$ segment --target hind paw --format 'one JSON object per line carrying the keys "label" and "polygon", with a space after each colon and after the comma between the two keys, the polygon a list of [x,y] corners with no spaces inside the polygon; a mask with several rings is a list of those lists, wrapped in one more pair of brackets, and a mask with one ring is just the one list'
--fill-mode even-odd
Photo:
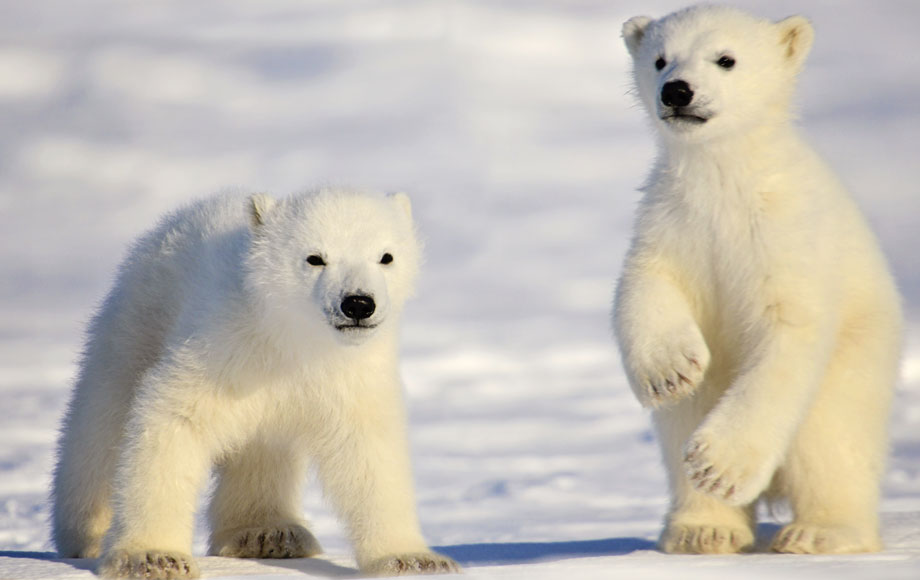
{"label": "hind paw", "polygon": [[375,560],[362,569],[362,572],[380,576],[388,576],[442,574],[460,573],[461,567],[452,559],[435,552],[422,552],[417,553],[394,555]]}
{"label": "hind paw", "polygon": [[881,542],[875,534],[862,531],[855,527],[839,526],[826,526],[798,523],[794,523],[786,526],[779,531],[774,538],[771,547],[772,551],[783,553],[806,554],[875,552],[881,550]]}
{"label": "hind paw", "polygon": [[668,553],[685,554],[721,554],[736,553],[750,550],[754,543],[754,535],[749,528],[734,527],[719,525],[696,525],[672,524],[665,530],[659,542],[659,546],[661,550]]}
{"label": "hind paw", "polygon": [[285,525],[240,528],[218,532],[212,536],[210,553],[217,556],[243,558],[303,558],[310,557],[323,553],[320,544],[310,531],[298,524],[283,524]]}

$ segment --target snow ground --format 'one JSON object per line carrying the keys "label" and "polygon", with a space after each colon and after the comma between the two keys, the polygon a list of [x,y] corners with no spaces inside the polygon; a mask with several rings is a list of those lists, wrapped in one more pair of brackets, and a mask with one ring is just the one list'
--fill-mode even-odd
{"label": "snow ground", "polygon": [[[652,140],[631,97],[619,26],[635,14],[662,15],[682,4],[668,0],[396,1],[202,1],[124,4],[98,0],[3,2],[0,32],[0,407],[0,578],[89,578],[92,562],[54,560],[45,523],[54,442],[84,324],[108,285],[126,244],[167,208],[230,185],[286,193],[321,181],[409,192],[428,243],[428,262],[417,297],[406,314],[404,360],[420,512],[428,541],[462,562],[472,578],[686,577],[916,578],[920,572],[920,226],[920,188],[917,184],[920,76],[919,5],[909,0],[820,2],[749,0],[734,3],[771,17],[803,12],[814,20],[818,38],[800,86],[803,129],[851,187],[878,232],[903,290],[910,328],[892,424],[892,454],[882,506],[887,551],[873,556],[801,557],[760,554],[726,557],[665,557],[652,547],[666,503],[665,482],[646,415],[628,392],[606,322],[612,288],[625,249],[638,186],[652,157]],[[209,577],[347,576],[354,566],[341,530],[313,485],[303,503],[329,556],[314,561],[241,562],[205,557],[201,566]],[[768,517],[763,536],[776,528]],[[203,529],[195,553],[203,553]]]}

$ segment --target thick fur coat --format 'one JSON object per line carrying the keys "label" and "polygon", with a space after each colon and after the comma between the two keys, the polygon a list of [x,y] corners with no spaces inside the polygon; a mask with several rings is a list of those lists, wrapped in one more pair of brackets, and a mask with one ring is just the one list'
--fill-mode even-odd
{"label": "thick fur coat", "polygon": [[456,563],[429,550],[421,535],[415,509],[397,355],[398,318],[417,274],[420,251],[407,197],[325,190],[276,201],[266,195],[223,195],[204,200],[165,217],[155,229],[138,240],[123,263],[114,286],[90,326],[80,370],[62,429],[53,487],[53,539],[61,557],[101,557],[100,573],[108,577],[192,578],[199,573],[190,552],[196,499],[214,466],[219,480],[209,507],[211,555],[242,557],[308,557],[321,551],[301,514],[301,489],[308,466],[315,469],[327,495],[348,527],[361,570],[375,575],[455,570]]}
{"label": "thick fur coat", "polygon": [[798,553],[875,551],[880,548],[877,508],[887,449],[886,423],[898,364],[901,335],[900,300],[878,244],[847,192],[794,128],[789,107],[793,89],[814,37],[811,24],[800,16],[772,23],[726,7],[699,5],[656,20],[641,16],[624,23],[623,36],[634,63],[635,87],[658,137],[658,156],[643,191],[632,242],[616,292],[613,319],[625,369],[639,402],[651,408],[669,475],[672,500],[659,545],[667,552],[710,553],[745,551],[754,545],[754,505],[763,494],[789,502],[794,519],[773,539],[773,550]]}

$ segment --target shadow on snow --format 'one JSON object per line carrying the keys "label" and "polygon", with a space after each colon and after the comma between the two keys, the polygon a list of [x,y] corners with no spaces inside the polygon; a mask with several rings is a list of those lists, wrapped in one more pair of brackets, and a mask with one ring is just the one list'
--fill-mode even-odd
{"label": "shadow on snow", "polygon": [[432,549],[456,560],[463,566],[488,565],[504,565],[560,559],[584,557],[625,555],[633,552],[656,549],[655,542],[640,538],[613,538],[593,540],[556,542],[498,543],[469,544],[448,546],[436,546]]}

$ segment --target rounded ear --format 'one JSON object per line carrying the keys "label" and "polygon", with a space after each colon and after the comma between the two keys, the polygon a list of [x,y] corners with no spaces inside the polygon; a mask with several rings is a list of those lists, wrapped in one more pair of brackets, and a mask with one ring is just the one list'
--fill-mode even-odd
{"label": "rounded ear", "polygon": [[250,225],[254,228],[264,225],[266,216],[274,206],[277,200],[266,194],[254,194],[249,197],[249,204]]}
{"label": "rounded ear", "polygon": [[412,218],[411,202],[409,197],[406,193],[402,192],[397,192],[389,195],[388,197],[398,204],[410,219]]}
{"label": "rounded ear", "polygon": [[802,16],[793,16],[780,21],[775,24],[779,32],[780,45],[787,63],[788,63],[797,71],[802,67],[814,40],[814,30],[810,21]]}
{"label": "rounded ear", "polygon": [[646,29],[653,19],[646,16],[638,16],[630,19],[623,24],[621,33],[627,48],[633,59],[637,57],[640,44],[645,34]]}

